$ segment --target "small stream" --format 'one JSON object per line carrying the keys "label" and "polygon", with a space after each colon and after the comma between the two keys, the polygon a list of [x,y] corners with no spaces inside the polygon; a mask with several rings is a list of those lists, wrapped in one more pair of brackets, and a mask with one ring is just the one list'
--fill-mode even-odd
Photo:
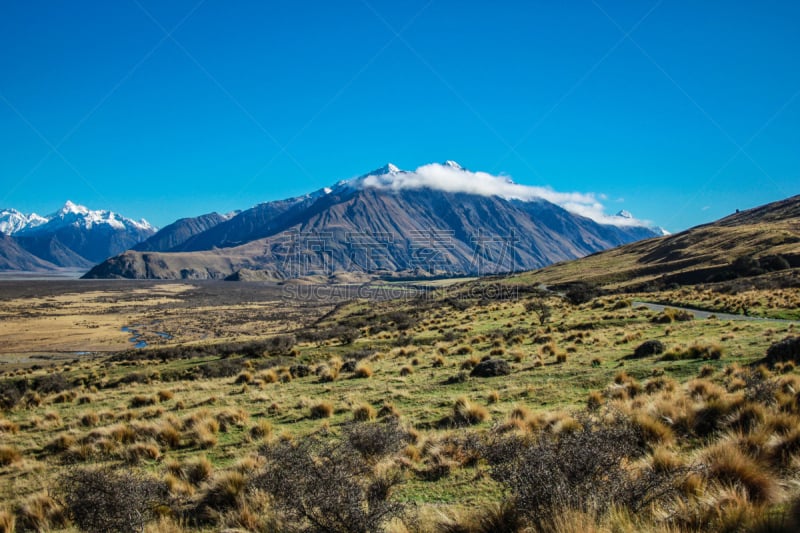
{"label": "small stream", "polygon": [[[148,343],[144,338],[144,334],[140,332],[142,328],[147,327],[143,324],[138,324],[131,326],[123,326],[120,331],[131,334],[128,341],[132,343],[135,349],[142,349],[148,347]],[[159,331],[153,331],[154,334],[166,340],[170,340],[174,337],[167,332]],[[157,321],[154,325],[161,321]]]}

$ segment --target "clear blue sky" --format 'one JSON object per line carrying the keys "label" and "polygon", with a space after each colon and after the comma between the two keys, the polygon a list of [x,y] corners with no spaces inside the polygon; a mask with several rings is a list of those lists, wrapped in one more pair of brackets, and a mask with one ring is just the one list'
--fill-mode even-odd
{"label": "clear blue sky", "polygon": [[163,226],[179,217],[244,208],[260,202],[304,193],[392,162],[404,169],[452,158],[470,169],[509,174],[518,183],[602,194],[608,212],[625,209],[674,231],[800,192],[800,3],[789,1],[554,1],[336,0],[332,1],[112,0],[2,0],[0,14],[0,206],[47,214],[69,199],[93,208],[107,208]]}

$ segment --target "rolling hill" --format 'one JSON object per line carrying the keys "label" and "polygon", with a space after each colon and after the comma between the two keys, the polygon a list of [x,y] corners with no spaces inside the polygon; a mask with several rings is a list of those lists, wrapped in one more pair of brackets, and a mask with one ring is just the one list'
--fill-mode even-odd
{"label": "rolling hill", "polygon": [[585,282],[616,288],[636,288],[663,287],[673,284],[685,284],[721,281],[792,268],[800,268],[800,195],[732,214],[715,222],[695,227],[677,234],[633,243],[591,255],[575,261],[552,265],[537,271],[520,274],[514,278],[518,282],[552,285]]}

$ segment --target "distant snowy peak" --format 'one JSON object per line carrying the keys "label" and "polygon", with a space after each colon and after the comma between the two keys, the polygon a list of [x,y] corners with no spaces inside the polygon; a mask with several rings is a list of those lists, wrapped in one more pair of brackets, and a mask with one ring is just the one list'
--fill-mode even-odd
{"label": "distant snowy peak", "polygon": [[155,228],[143,219],[139,221],[132,220],[112,211],[100,210],[91,210],[84,206],[76,204],[68,200],[61,209],[49,217],[47,223],[40,229],[53,229],[69,225],[81,228],[90,229],[96,226],[108,226],[116,230],[126,230],[131,229],[143,231],[154,231]]}
{"label": "distant snowy peak", "polygon": [[393,163],[388,163],[383,166],[368,173],[361,178],[371,176],[391,176],[407,172],[394,165]]}
{"label": "distant snowy peak", "polygon": [[70,214],[79,215],[86,215],[90,213],[89,209],[83,206],[75,204],[69,200],[67,200],[63,207],[53,216],[65,216]]}
{"label": "distant snowy peak", "polygon": [[139,221],[132,220],[112,211],[100,210],[91,210],[84,206],[67,201],[61,209],[44,218],[36,213],[26,214],[14,209],[6,209],[0,210],[0,233],[8,235],[27,235],[59,230],[60,227],[71,226],[78,228],[89,229],[106,226],[115,230],[146,232],[154,232],[156,228],[143,219]]}
{"label": "distant snowy peak", "polygon": [[503,174],[497,175],[486,172],[468,170],[453,160],[447,160],[443,163],[432,163],[421,166],[412,171],[403,170],[390,163],[359,177],[338,183],[333,189],[348,189],[352,190],[373,189],[388,191],[395,191],[427,189],[451,193],[460,193],[499,197],[510,201],[533,202],[546,201],[557,205],[572,213],[588,218],[602,224],[624,227],[650,227],[650,223],[635,218],[628,211],[621,211],[616,215],[607,215],[601,200],[603,196],[590,192],[558,192],[547,186],[532,186],[515,183],[509,176]]}
{"label": "distant snowy peak", "polygon": [[47,219],[34,213],[27,215],[15,209],[4,209],[0,211],[0,233],[7,235],[12,235],[28,228],[32,228],[46,223]]}

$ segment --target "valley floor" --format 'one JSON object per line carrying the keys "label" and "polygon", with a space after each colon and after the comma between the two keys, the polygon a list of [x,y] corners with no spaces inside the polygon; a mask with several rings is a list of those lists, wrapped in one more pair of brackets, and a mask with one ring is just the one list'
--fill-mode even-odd
{"label": "valley floor", "polygon": [[[578,304],[526,287],[501,287],[488,282],[422,290],[408,287],[386,297],[345,300],[353,291],[328,288],[303,291],[271,284],[39,281],[0,283],[0,530],[174,531],[237,528],[249,531],[674,531],[793,530],[793,507],[800,493],[800,378],[791,347],[764,361],[770,346],[798,336],[796,323],[776,320],[741,321],[721,314],[692,317],[680,310],[639,304],[639,300],[680,303],[706,301],[700,292],[605,295]],[[753,294],[748,308],[765,316],[783,316],[782,306],[799,298],[797,288]],[[134,350],[130,330],[134,330],[147,347]],[[116,495],[97,496],[99,487],[117,487]]]}

